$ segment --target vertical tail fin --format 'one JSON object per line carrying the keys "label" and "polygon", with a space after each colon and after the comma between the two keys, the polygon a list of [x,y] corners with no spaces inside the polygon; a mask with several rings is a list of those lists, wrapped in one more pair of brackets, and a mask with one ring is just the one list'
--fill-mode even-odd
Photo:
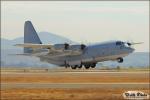
{"label": "vertical tail fin", "polygon": [[[24,43],[28,43],[37,44],[42,44],[41,40],[40,39],[37,34],[37,33],[32,24],[31,21],[26,21],[24,27]],[[24,48],[24,53],[30,53],[33,51],[29,48]]]}

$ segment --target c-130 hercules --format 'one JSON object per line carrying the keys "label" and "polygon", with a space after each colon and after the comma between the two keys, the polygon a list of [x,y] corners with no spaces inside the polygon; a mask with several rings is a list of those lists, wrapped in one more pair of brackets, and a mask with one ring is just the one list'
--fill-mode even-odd
{"label": "c-130 hercules", "polygon": [[53,44],[55,45],[49,44],[43,44],[37,34],[37,33],[32,24],[31,21],[26,21],[24,27],[24,44],[16,44],[16,46],[19,46],[24,47],[24,54],[22,55],[34,56],[39,57],[41,61],[45,61],[49,63],[61,66],[65,66],[66,68],[71,67],[72,69],[81,68],[82,68],[83,65],[86,69],[93,68],[95,68],[97,63],[100,62],[113,60],[111,61],[117,61],[120,63],[124,62],[123,61],[123,58],[131,53],[135,50],[131,45],[137,44],[141,44],[139,43],[133,43],[120,41],[116,40],[117,41],[111,41],[100,43],[88,45],[82,44],[71,45],[67,43],[61,44]]}

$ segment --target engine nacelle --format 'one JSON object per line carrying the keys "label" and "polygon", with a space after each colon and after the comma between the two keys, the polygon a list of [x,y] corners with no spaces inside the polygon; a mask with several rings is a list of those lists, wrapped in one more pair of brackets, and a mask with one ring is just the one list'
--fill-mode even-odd
{"label": "engine nacelle", "polygon": [[56,50],[68,50],[69,48],[69,44],[65,43],[66,44],[55,44],[54,47]]}
{"label": "engine nacelle", "polygon": [[64,44],[55,44],[54,47],[56,50],[70,50],[74,51],[77,50],[75,51],[84,50],[86,47],[87,46],[83,44],[79,45],[70,45],[66,43]]}
{"label": "engine nacelle", "polygon": [[85,47],[87,47],[83,44],[79,45],[71,45],[69,49],[72,50],[84,50]]}

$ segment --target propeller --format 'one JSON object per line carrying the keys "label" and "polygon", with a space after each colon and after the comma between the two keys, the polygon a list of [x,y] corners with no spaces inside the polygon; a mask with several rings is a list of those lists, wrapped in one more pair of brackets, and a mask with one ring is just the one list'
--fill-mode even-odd
{"label": "propeller", "polygon": [[64,43],[65,48],[64,46],[65,50],[66,50],[69,48],[69,44],[68,43]]}
{"label": "propeller", "polygon": [[81,50],[83,50],[86,46],[87,45],[81,44]]}
{"label": "propeller", "polygon": [[141,44],[145,42],[136,42],[138,43],[130,42],[126,42],[129,46],[137,44]]}

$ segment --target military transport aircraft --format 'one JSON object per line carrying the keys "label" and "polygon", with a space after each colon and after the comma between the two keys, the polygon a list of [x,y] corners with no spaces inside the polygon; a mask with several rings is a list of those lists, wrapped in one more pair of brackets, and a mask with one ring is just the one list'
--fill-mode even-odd
{"label": "military transport aircraft", "polygon": [[124,62],[123,61],[123,57],[127,56],[128,55],[134,51],[134,48],[130,45],[139,44],[141,43],[133,43],[120,41],[116,40],[117,41],[111,41],[100,43],[88,45],[83,44],[79,44],[71,45],[67,43],[59,44],[43,44],[37,34],[37,33],[32,24],[31,21],[26,21],[24,27],[24,44],[16,44],[16,46],[19,46],[24,47],[24,54],[22,55],[34,56],[39,57],[41,61],[45,61],[49,63],[61,66],[70,67],[73,69],[80,68],[83,66],[87,69],[91,68],[95,68],[97,63],[99,62],[112,60],[113,61],[117,61],[120,63]]}

